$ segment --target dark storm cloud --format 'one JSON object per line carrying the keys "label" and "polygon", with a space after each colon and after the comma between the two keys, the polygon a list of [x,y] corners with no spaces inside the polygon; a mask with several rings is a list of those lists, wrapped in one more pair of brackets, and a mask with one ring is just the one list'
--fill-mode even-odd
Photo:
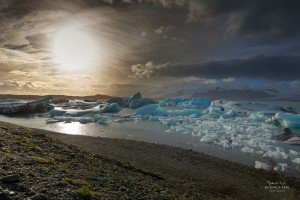
{"label": "dark storm cloud", "polygon": [[202,64],[188,65],[172,65],[168,64],[160,65],[149,64],[149,62],[144,65],[141,64],[132,66],[133,75],[130,77],[141,78],[148,78],[152,76],[169,77],[196,77],[210,79],[215,79],[238,78],[243,77],[249,79],[283,80],[300,80],[300,56],[257,56],[251,58],[242,60],[240,59],[221,61],[211,62]]}
{"label": "dark storm cloud", "polygon": [[[99,48],[100,59],[95,65],[91,80],[85,85],[89,88],[110,93],[121,94],[130,93],[142,89],[150,91],[155,87],[175,80],[177,89],[187,77],[201,79],[205,82],[217,79],[235,78],[244,77],[250,79],[287,80],[295,80],[294,85],[298,86],[299,76],[299,56],[287,56],[291,55],[300,55],[300,26],[298,26],[300,1],[293,0],[157,0],[13,0],[0,0],[0,76],[4,81],[19,80],[26,81],[30,78],[40,76],[49,78],[47,89],[59,79],[52,74],[42,75],[51,69],[59,70],[53,61],[52,43],[56,33],[63,28],[78,22],[80,29],[89,34]],[[69,77],[65,74],[60,78],[62,83],[66,83]],[[57,88],[63,92],[68,86],[62,87],[58,83]],[[29,64],[25,72],[19,69],[25,64]],[[161,79],[143,79],[159,75]],[[93,83],[103,85],[105,87],[93,87]],[[259,57],[252,57],[260,54],[267,55]],[[127,77],[132,71],[131,79]],[[79,89],[71,87],[70,91]],[[231,83],[238,86],[239,82]],[[151,87],[144,86],[151,83]],[[179,65],[171,63],[184,63]]]}

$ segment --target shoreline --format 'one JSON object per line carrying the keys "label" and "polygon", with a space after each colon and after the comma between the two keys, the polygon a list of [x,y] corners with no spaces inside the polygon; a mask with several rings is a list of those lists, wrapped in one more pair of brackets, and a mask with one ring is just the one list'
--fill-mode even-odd
{"label": "shoreline", "polygon": [[[15,130],[26,130],[26,135],[32,138],[40,134],[57,142],[61,145],[76,147],[90,155],[96,155],[105,162],[111,162],[119,165],[132,172],[150,176],[153,178],[160,179],[161,185],[177,197],[184,193],[187,196],[180,196],[184,199],[212,199],[216,198],[227,199],[255,199],[259,198],[268,199],[291,199],[291,197],[299,197],[300,185],[300,180],[296,178],[290,177],[274,172],[256,169],[251,167],[214,157],[201,153],[174,147],[124,139],[102,138],[77,135],[70,135],[43,130],[28,128],[0,121],[0,133],[3,126],[12,132]],[[265,188],[269,182],[280,182],[285,182],[290,189],[279,192],[271,192]]]}

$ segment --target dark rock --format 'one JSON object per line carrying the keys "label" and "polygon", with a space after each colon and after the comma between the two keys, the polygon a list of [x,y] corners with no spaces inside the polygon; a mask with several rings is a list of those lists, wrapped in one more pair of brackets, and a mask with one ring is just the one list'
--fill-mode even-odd
{"label": "dark rock", "polygon": [[142,94],[140,92],[136,92],[134,95],[128,98],[128,101],[131,102],[134,100],[138,99],[142,99]]}
{"label": "dark rock", "polygon": [[11,175],[5,176],[1,178],[1,181],[4,182],[10,183],[14,182],[18,182],[20,179],[21,178],[19,174],[13,174]]}
{"label": "dark rock", "polygon": [[292,138],[292,133],[291,129],[287,128],[284,128],[283,133],[279,135],[276,136],[276,140],[277,139],[281,141],[285,141],[291,138]]}
{"label": "dark rock", "polygon": [[124,100],[124,102],[123,106],[125,107],[129,107],[130,103],[135,100],[140,99],[142,99],[142,94],[140,92],[136,92],[135,94],[131,96]]}
{"label": "dark rock", "polygon": [[7,130],[8,130],[8,128],[4,126],[0,126],[0,129]]}

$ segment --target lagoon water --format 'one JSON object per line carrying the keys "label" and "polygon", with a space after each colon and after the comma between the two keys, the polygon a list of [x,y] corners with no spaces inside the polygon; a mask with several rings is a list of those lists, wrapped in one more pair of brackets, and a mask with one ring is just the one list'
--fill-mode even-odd
{"label": "lagoon water", "polygon": [[[67,134],[86,135],[96,137],[108,137],[113,138],[128,139],[153,143],[165,144],[201,152],[224,159],[245,164],[250,166],[254,166],[256,161],[267,163],[271,160],[263,157],[259,154],[242,152],[240,148],[223,148],[222,146],[211,143],[205,143],[200,141],[199,137],[192,134],[184,134],[181,132],[174,131],[166,132],[169,128],[168,126],[164,126],[160,121],[138,120],[123,122],[122,123],[114,122],[114,116],[107,115],[109,119],[111,119],[112,123],[107,125],[100,125],[96,123],[92,123],[82,124],[78,122],[73,122],[67,123],[63,122],[51,123],[46,123],[46,118],[50,116],[46,113],[40,114],[17,116],[6,116],[0,115],[0,120],[29,127],[43,129]],[[294,163],[290,160],[282,159],[278,159],[276,163],[287,163],[287,167],[285,173],[291,176],[295,176],[300,177],[299,173],[300,171],[300,165]],[[283,142],[277,141],[276,145],[288,151],[289,150],[300,152],[300,146],[292,145],[288,145]],[[287,105],[296,107],[297,111],[300,112],[300,103],[295,103],[277,102],[278,105]],[[132,114],[134,110],[124,108],[118,115]],[[274,129],[279,133],[283,130],[279,129]]]}

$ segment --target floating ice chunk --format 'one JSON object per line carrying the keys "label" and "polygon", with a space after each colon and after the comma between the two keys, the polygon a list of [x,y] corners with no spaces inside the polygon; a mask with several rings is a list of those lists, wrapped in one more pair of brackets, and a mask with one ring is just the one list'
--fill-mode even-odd
{"label": "floating ice chunk", "polygon": [[206,115],[208,116],[206,117],[219,118],[223,113],[223,109],[220,107],[211,106],[201,112]]}
{"label": "floating ice chunk", "polygon": [[218,138],[219,137],[215,134],[210,134],[212,135],[206,135],[201,139],[199,140],[202,142],[208,143],[212,143],[216,141]]}
{"label": "floating ice chunk", "polygon": [[225,138],[226,139],[221,139],[219,143],[217,143],[225,148],[231,148],[231,143],[232,143],[229,139]]}
{"label": "floating ice chunk", "polygon": [[297,156],[300,155],[300,152],[295,151],[293,150],[289,150],[289,154],[293,156]]}
{"label": "floating ice chunk", "polygon": [[248,145],[251,147],[255,147],[254,148],[258,146],[260,141],[263,139],[261,138],[253,138],[248,141]]}
{"label": "floating ice chunk", "polygon": [[152,114],[149,118],[149,121],[159,121],[159,118],[156,116],[152,116]]}
{"label": "floating ice chunk", "polygon": [[62,121],[57,119],[51,118],[47,118],[46,121],[47,124],[51,124],[60,122]]}
{"label": "floating ice chunk", "polygon": [[286,144],[295,145],[300,145],[300,137],[293,137],[285,141]]}
{"label": "floating ice chunk", "polygon": [[287,166],[287,164],[285,163],[278,163],[274,168],[275,171],[285,171],[285,170]]}
{"label": "floating ice chunk", "polygon": [[258,122],[264,121],[268,118],[260,112],[254,112],[256,113],[251,113],[249,117],[247,118],[253,121]]}
{"label": "floating ice chunk", "polygon": [[105,105],[101,108],[99,110],[100,113],[118,113],[121,109],[117,103],[113,103],[111,104],[107,104]]}
{"label": "floating ice chunk", "polygon": [[245,146],[247,147],[243,147],[241,150],[242,152],[249,153],[253,153],[254,149],[253,151],[253,148],[249,147]]}
{"label": "floating ice chunk", "polygon": [[61,116],[65,114],[66,112],[66,111],[59,108],[55,108],[57,109],[53,109],[48,112],[51,117],[57,116]]}
{"label": "floating ice chunk", "polygon": [[268,150],[270,151],[267,151],[264,155],[263,153],[263,157],[268,157],[277,159],[281,159],[281,158],[283,159],[287,159],[289,157],[288,154],[285,153],[284,150],[277,147],[276,150],[277,151]]}
{"label": "floating ice chunk", "polygon": [[134,121],[134,118],[117,118],[119,119],[115,119],[114,122],[123,123],[123,122],[127,122]]}
{"label": "floating ice chunk", "polygon": [[92,123],[93,121],[94,120],[90,117],[80,117],[64,116],[55,116],[54,118],[50,118],[46,119],[46,123],[51,123],[64,122],[69,123],[74,122],[78,122],[82,124]]}
{"label": "floating ice chunk", "polygon": [[232,110],[227,111],[224,115],[226,117],[235,117],[236,115],[236,113]]}
{"label": "floating ice chunk", "polygon": [[300,165],[300,158],[296,158],[291,161],[293,162]]}
{"label": "floating ice chunk", "polygon": [[96,122],[98,124],[106,125],[111,123],[108,118],[99,114],[96,114],[94,117],[94,122]]}
{"label": "floating ice chunk", "polygon": [[172,118],[162,118],[160,119],[159,119],[162,123],[164,126],[169,126],[176,125],[177,122],[176,119]]}
{"label": "floating ice chunk", "polygon": [[157,104],[149,104],[151,105],[147,105],[137,109],[134,114],[134,115],[149,116],[150,118],[151,114],[153,116],[167,116],[167,112],[161,107]]}
{"label": "floating ice chunk", "polygon": [[130,108],[134,109],[139,108],[146,105],[153,104],[157,104],[157,101],[152,99],[148,99],[144,98],[145,99],[136,99],[130,102],[129,108]]}
{"label": "floating ice chunk", "polygon": [[125,107],[129,107],[130,103],[135,100],[140,99],[142,98],[142,94],[140,92],[136,92],[135,94],[129,97],[123,101],[123,104]]}
{"label": "floating ice chunk", "polygon": [[265,163],[259,161],[255,161],[255,168],[258,169],[262,169],[269,170],[270,168],[270,166]]}
{"label": "floating ice chunk", "polygon": [[164,132],[167,133],[171,133],[171,129],[168,129]]}
{"label": "floating ice chunk", "polygon": [[300,128],[300,114],[286,113],[285,113],[280,112],[276,113],[273,119],[274,120],[280,123],[282,126],[292,128]]}

